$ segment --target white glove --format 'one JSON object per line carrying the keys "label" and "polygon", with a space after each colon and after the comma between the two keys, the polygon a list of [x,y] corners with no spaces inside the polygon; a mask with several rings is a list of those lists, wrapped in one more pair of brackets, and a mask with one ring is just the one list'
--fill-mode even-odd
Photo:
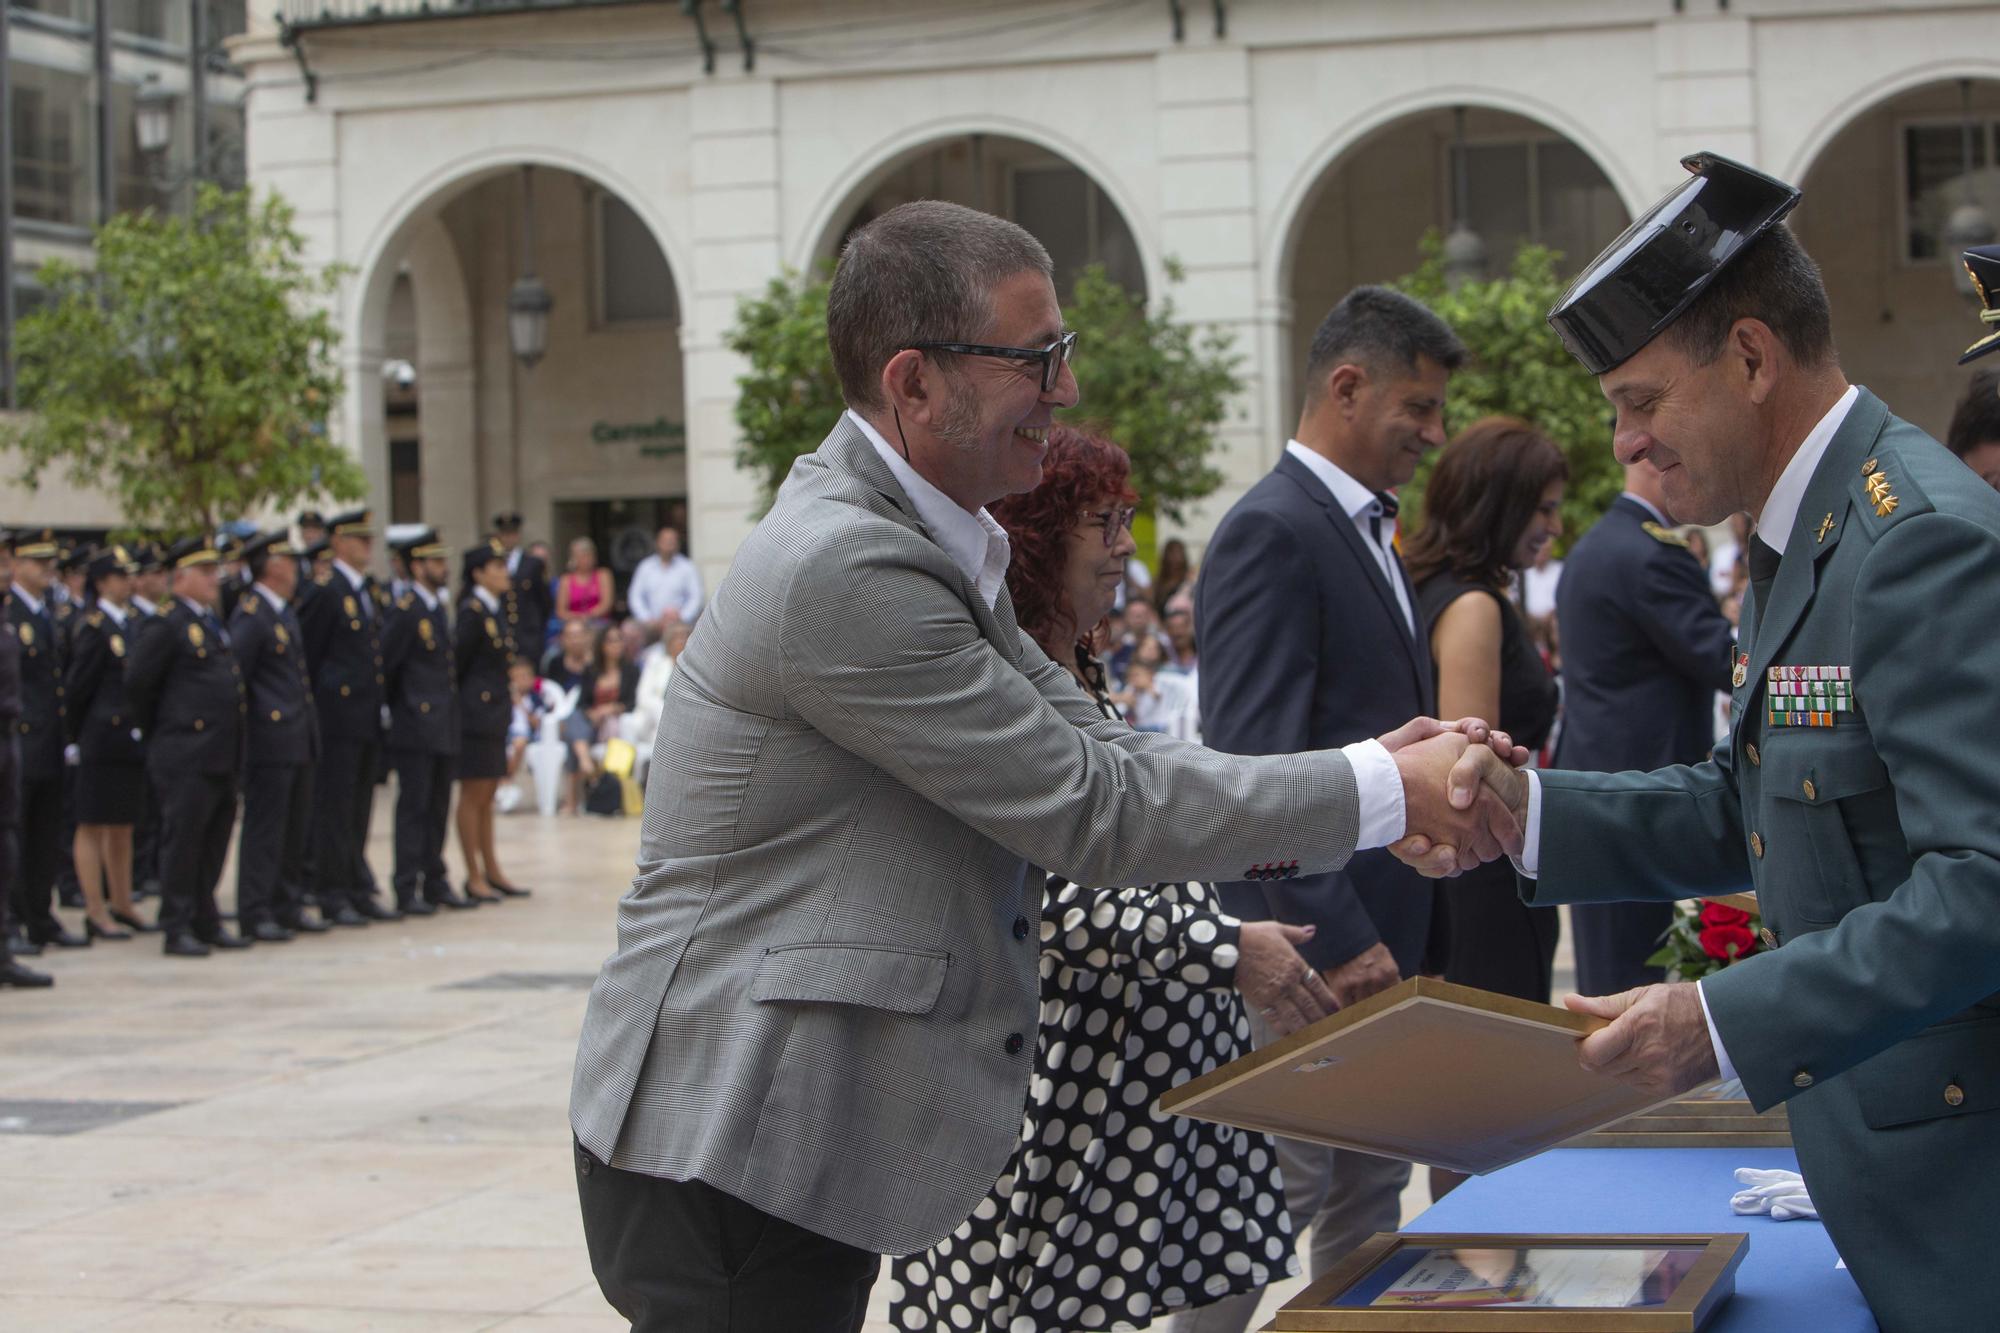
{"label": "white glove", "polygon": [[66,745],[63,753],[66,766],[74,767],[80,765],[80,746],[74,743]]}
{"label": "white glove", "polygon": [[1792,1171],[1740,1168],[1734,1172],[1738,1183],[1746,1187],[1731,1198],[1732,1211],[1738,1215],[1769,1215],[1775,1222],[1797,1218],[1818,1219],[1818,1214],[1800,1174]]}
{"label": "white glove", "polygon": [[380,711],[380,722],[382,729],[386,730],[391,728],[392,724],[391,708],[386,704],[381,706]]}

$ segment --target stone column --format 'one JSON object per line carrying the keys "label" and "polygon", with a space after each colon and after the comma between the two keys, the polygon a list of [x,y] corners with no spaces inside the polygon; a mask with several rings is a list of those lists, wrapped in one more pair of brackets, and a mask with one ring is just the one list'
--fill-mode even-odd
{"label": "stone column", "polygon": [[1664,189],[1684,178],[1677,164],[1681,156],[1707,149],[1768,170],[1772,164],[1761,163],[1753,74],[1755,59],[1750,20],[1720,13],[1712,16],[1663,18],[1655,28],[1657,159],[1648,182]]}

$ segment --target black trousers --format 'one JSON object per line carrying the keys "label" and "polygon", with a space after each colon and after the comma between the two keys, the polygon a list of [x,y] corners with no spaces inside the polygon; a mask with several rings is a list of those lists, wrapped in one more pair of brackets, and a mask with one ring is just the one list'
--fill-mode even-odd
{"label": "black trousers", "polygon": [[1635,902],[1608,904],[1576,904],[1571,909],[1579,992],[1590,996],[1613,994],[1665,980],[1665,969],[1646,966],[1645,959],[1660,947],[1660,938],[1671,923],[1675,909],[1672,903]]}
{"label": "black trousers", "polygon": [[157,883],[159,879],[159,856],[160,828],[158,804],[149,781],[144,787],[143,813],[134,833],[133,880],[135,888]]}
{"label": "black trousers", "polygon": [[63,822],[61,774],[21,778],[20,844],[19,873],[14,882],[13,907],[15,925],[32,934],[58,925],[53,912],[54,885],[61,865],[60,850]]}
{"label": "black trousers", "polygon": [[372,897],[375,882],[366,864],[365,853],[380,746],[372,738],[364,742],[327,738],[315,782],[314,819],[312,837],[315,895],[323,912],[334,912],[344,905],[358,907]]}
{"label": "black trousers", "polygon": [[78,826],[77,788],[79,780],[79,766],[65,764],[62,780],[62,834],[58,847],[58,866],[56,880],[58,895],[62,900],[73,905],[80,905],[82,891],[74,860],[74,846],[76,830]]}
{"label": "black trousers", "polygon": [[19,877],[19,842],[18,829],[10,823],[0,823],[0,964],[12,959],[10,943],[11,925],[9,900]]}
{"label": "black trousers", "polygon": [[444,859],[445,838],[449,820],[452,783],[456,760],[454,755],[392,748],[390,758],[397,777],[398,791],[395,813],[393,885],[399,906],[421,898],[435,899],[449,881]]}
{"label": "black trousers", "polygon": [[309,765],[254,765],[247,771],[238,859],[237,915],[244,928],[263,922],[290,924],[298,920],[305,895],[304,858],[312,807],[313,773]]}
{"label": "black trousers", "polygon": [[880,1257],[773,1217],[701,1181],[678,1182],[611,1168],[573,1142],[584,1230],[593,1271],[608,1302],[641,1333],[858,1333],[865,1318],[869,1291],[879,1270]]}
{"label": "black trousers", "polygon": [[167,934],[188,933],[210,941],[220,934],[220,916],[215,897],[236,816],[237,778],[232,775],[197,774],[156,768],[150,774],[162,814],[160,925]]}

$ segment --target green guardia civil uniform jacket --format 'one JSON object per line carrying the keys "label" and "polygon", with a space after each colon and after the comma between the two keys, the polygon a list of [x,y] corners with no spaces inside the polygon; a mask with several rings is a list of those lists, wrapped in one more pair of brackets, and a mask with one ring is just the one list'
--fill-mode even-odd
{"label": "green guardia civil uniform jacket", "polygon": [[1645,773],[1543,773],[1539,879],[1522,883],[1531,904],[1685,898],[1756,888],[1766,929],[1765,949],[1705,980],[1702,990],[1722,1045],[1759,1110],[1785,1101],[1808,1188],[1836,1245],[1885,1331],[1993,1328],[2000,1280],[1991,1255],[2000,1229],[2000,512],[2000,496],[1935,441],[1862,389],[1811,478],[1760,619],[1747,601],[1733,679],[1731,734],[1706,763]]}

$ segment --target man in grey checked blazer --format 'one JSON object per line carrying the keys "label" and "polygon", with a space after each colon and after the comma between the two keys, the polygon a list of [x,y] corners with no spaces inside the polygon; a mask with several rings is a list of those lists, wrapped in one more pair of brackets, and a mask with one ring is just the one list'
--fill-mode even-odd
{"label": "man in grey checked blazer", "polygon": [[674,674],[655,750],[636,882],[619,904],[618,947],[595,984],[580,1043],[571,1108],[586,1236],[604,1294],[641,1330],[856,1330],[882,1253],[910,1253],[947,1235],[990,1188],[1018,1135],[1036,1037],[1039,876],[1031,864],[1089,885],[1310,874],[1416,829],[1435,830],[1443,863],[1519,845],[1512,819],[1483,787],[1511,749],[1423,722],[1343,751],[1270,757],[1231,757],[1108,722],[1017,627],[1005,588],[1007,541],[982,506],[1037,484],[1052,411],[1077,399],[1045,251],[1017,226],[952,205],[920,202],[887,213],[851,240],[830,296],[829,337],[850,408],[817,453],[801,459],[716,593]]}

